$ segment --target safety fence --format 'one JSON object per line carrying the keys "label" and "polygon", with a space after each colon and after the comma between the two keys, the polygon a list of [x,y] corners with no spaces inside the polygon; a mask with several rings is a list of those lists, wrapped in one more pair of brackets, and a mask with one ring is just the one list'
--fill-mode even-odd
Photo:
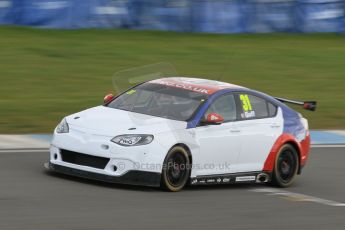
{"label": "safety fence", "polygon": [[52,28],[74,29],[79,28],[121,28],[199,32],[224,33],[254,33],[277,32],[345,32],[345,0],[0,0],[0,24],[10,24]]}

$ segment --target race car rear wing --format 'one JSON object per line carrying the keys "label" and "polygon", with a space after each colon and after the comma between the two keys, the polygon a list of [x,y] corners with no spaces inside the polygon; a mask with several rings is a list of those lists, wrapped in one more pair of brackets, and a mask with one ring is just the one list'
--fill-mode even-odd
{"label": "race car rear wing", "polygon": [[304,109],[311,111],[315,111],[316,109],[317,102],[315,101],[298,101],[292,100],[276,97],[274,98],[280,101],[280,102],[293,104],[297,105],[301,105]]}

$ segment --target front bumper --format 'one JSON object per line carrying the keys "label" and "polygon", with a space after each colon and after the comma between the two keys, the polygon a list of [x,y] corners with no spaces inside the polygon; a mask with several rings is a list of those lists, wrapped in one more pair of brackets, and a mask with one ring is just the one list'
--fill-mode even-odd
{"label": "front bumper", "polygon": [[165,146],[155,139],[151,144],[139,146],[125,147],[116,144],[111,141],[111,137],[97,134],[93,134],[92,130],[77,129],[77,127],[70,126],[69,133],[60,134],[54,133],[50,149],[50,159],[47,168],[61,173],[113,183],[131,184],[135,185],[160,186],[160,177],[165,156],[170,147]]}
{"label": "front bumper", "polygon": [[113,176],[97,173],[82,170],[68,167],[56,164],[50,162],[45,164],[45,167],[49,170],[60,173],[79,177],[96,180],[111,183],[115,183],[135,185],[141,185],[146,186],[159,187],[160,185],[161,174],[155,172],[141,171],[135,170],[129,171],[124,174],[120,176]]}

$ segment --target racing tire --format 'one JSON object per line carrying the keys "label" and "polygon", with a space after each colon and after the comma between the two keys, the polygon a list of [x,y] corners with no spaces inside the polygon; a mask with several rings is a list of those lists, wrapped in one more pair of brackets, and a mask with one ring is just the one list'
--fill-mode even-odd
{"label": "racing tire", "polygon": [[189,180],[191,170],[190,165],[190,161],[187,150],[180,146],[174,146],[168,153],[165,158],[162,171],[161,182],[161,187],[165,190],[175,192],[182,190]]}
{"label": "racing tire", "polygon": [[281,148],[278,153],[276,158],[275,163],[272,180],[272,184],[278,187],[288,187],[292,185],[295,180],[296,179],[299,166],[299,161],[298,154],[295,148],[289,144],[284,144]]}

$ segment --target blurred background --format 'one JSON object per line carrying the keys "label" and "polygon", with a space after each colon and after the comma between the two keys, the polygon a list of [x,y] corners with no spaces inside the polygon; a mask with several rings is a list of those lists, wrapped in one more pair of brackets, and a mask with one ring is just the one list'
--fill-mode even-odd
{"label": "blurred background", "polygon": [[343,0],[24,0],[0,0],[0,23],[33,26],[48,28],[76,29],[81,28],[119,28],[161,30],[192,32],[230,33],[285,32],[343,32],[345,4]]}
{"label": "blurred background", "polygon": [[103,96],[111,92],[121,91],[113,85],[113,76],[120,71],[159,62],[166,62],[172,64],[180,76],[193,76],[221,80],[246,86],[276,96],[297,99],[318,101],[318,112],[299,111],[309,118],[311,129],[345,129],[345,0],[339,0],[24,0],[0,0],[0,133],[49,133],[64,116],[102,103]]}

